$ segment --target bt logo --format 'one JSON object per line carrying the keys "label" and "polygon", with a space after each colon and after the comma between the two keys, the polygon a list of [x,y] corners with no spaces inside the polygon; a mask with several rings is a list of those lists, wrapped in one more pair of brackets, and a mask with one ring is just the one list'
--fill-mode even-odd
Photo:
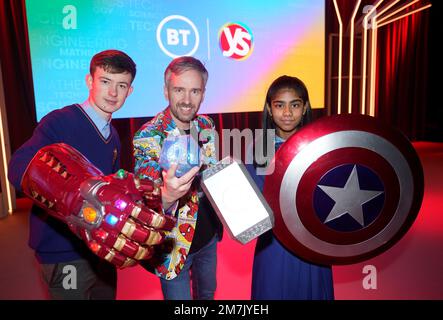
{"label": "bt logo", "polygon": [[[195,54],[198,49],[200,41],[200,36],[197,27],[189,18],[179,15],[171,15],[164,18],[158,25],[156,33],[157,42],[161,50],[169,57],[174,58],[181,56],[191,56]],[[219,43],[223,56],[236,60],[244,60],[251,55],[253,48],[253,38],[252,33],[248,27],[243,24],[229,22],[222,26],[219,31]],[[209,32],[209,20],[207,20],[208,38],[208,59],[210,59]]]}
{"label": "bt logo", "polygon": [[223,56],[231,58],[237,60],[242,60],[246,59],[251,55],[253,48],[253,37],[251,32],[248,27],[242,24],[238,23],[228,23],[221,27],[219,34],[219,43],[223,53]]}
{"label": "bt logo", "polygon": [[199,44],[199,34],[197,29],[193,22],[184,16],[176,15],[172,15],[163,19],[157,27],[157,42],[162,51],[167,55],[173,58],[180,56],[192,56],[198,48]]}

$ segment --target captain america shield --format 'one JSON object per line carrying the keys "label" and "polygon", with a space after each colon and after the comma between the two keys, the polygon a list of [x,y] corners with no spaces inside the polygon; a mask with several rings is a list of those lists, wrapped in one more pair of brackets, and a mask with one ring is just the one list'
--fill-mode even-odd
{"label": "captain america shield", "polygon": [[411,226],[419,211],[423,196],[424,182],[422,166],[416,152],[408,139],[395,129],[369,116],[346,114],[322,118],[304,127],[286,141],[277,152],[273,160],[273,172],[265,177],[264,195],[274,214],[275,219],[274,234],[285,247],[302,258],[320,264],[351,264],[369,259],[385,251],[397,242]]}

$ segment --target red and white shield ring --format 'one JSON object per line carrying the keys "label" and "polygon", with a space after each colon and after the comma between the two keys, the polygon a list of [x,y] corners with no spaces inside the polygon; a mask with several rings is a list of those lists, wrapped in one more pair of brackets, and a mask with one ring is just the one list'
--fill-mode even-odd
{"label": "red and white shield ring", "polygon": [[265,178],[264,195],[274,213],[275,221],[273,232],[284,246],[302,258],[320,264],[350,264],[369,259],[385,251],[397,242],[407,231],[415,220],[422,202],[424,185],[422,166],[414,149],[408,139],[395,129],[371,117],[362,115],[336,115],[318,120],[302,129],[286,141],[276,153],[273,162],[274,171]]}

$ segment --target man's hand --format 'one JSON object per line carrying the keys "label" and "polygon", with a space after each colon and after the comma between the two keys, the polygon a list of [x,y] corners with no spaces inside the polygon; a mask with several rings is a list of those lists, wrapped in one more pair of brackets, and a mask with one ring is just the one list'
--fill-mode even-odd
{"label": "man's hand", "polygon": [[179,178],[175,176],[178,165],[173,163],[168,171],[162,171],[163,178],[162,195],[162,200],[163,208],[166,210],[171,207],[174,203],[186,194],[189,190],[195,177],[200,170],[200,166],[194,167],[184,175]]}

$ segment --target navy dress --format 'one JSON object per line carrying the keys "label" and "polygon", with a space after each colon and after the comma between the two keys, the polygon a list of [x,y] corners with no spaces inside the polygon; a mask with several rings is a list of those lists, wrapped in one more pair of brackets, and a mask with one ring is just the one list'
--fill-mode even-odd
{"label": "navy dress", "polygon": [[[255,250],[253,266],[251,299],[256,300],[329,300],[334,299],[332,270],[330,266],[324,266],[313,264],[298,257],[290,251],[285,248],[276,238],[271,230],[262,235],[258,238]],[[248,164],[246,167],[259,188],[263,191],[265,175],[257,175],[254,166]],[[282,143],[276,142],[276,151]]]}

